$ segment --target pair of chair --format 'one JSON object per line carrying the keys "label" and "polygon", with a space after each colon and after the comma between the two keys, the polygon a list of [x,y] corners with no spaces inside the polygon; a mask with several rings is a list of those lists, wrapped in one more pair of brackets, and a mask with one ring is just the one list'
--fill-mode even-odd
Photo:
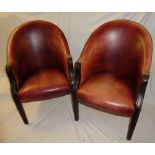
{"label": "pair of chair", "polygon": [[68,45],[63,32],[55,25],[46,21],[37,20],[26,23],[16,28],[9,39],[6,72],[10,81],[12,97],[19,112],[25,124],[28,124],[28,120],[25,113],[22,103],[27,102],[42,100],[58,97],[69,94],[72,96],[72,102],[75,120],[78,121],[79,117],[78,102],[83,103],[91,107],[114,114],[123,116],[130,117],[127,139],[130,140],[140,113],[146,88],[148,82],[152,56],[152,42],[151,37],[147,30],[140,24],[127,20],[117,20],[105,23],[93,32],[86,43],[80,57],[73,68],[73,64]]}

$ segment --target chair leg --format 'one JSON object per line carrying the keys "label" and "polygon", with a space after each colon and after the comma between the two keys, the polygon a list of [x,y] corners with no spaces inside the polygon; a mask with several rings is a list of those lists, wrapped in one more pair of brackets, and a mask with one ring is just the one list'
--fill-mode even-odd
{"label": "chair leg", "polygon": [[27,124],[29,123],[24,109],[22,103],[20,103],[17,99],[15,100],[14,100],[16,107],[24,123]]}
{"label": "chair leg", "polygon": [[78,121],[79,119],[79,107],[78,103],[75,92],[73,92],[71,96],[72,96],[72,104],[74,115],[75,121]]}
{"label": "chair leg", "polygon": [[127,136],[127,140],[131,140],[135,127],[137,123],[139,117],[140,111],[137,110],[133,115],[130,120],[128,130]]}

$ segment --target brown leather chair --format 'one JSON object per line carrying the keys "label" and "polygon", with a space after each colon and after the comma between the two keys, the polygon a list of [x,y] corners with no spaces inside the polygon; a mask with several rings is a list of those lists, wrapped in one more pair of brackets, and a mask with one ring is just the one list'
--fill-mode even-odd
{"label": "brown leather chair", "polygon": [[116,20],[114,21],[108,22],[102,25],[93,32],[86,43],[82,53],[75,65],[75,92],[77,96],[76,109],[76,115],[78,115],[78,102],[80,102],[94,108],[114,114],[123,116],[130,117],[130,121],[128,130],[127,139],[130,140],[131,138],[142,107],[145,91],[149,78],[152,55],[152,42],[151,37],[147,30],[141,25],[137,23],[127,20]]}
{"label": "brown leather chair", "polygon": [[35,21],[27,22],[16,28],[11,35],[8,45],[8,52],[7,59],[8,63],[6,67],[6,72],[10,81],[11,87],[11,91],[13,99],[18,110],[25,124],[28,124],[28,120],[25,113],[22,103],[27,102],[49,99],[66,95],[71,93],[73,98],[73,75],[74,77],[72,59],[66,39],[62,31],[55,25],[51,23],[46,21],[37,20]]}

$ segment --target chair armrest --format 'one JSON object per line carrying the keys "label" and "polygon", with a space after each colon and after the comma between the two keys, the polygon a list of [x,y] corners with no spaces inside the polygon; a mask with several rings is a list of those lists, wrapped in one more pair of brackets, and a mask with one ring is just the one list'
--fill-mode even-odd
{"label": "chair armrest", "polygon": [[78,91],[77,90],[80,84],[81,78],[81,62],[79,61],[78,60],[75,64],[74,69],[75,67],[75,78],[74,87],[74,91]]}
{"label": "chair armrest", "polygon": [[73,61],[71,56],[69,56],[68,59],[68,68],[69,74],[70,84],[73,88],[74,82],[74,72],[73,65]]}
{"label": "chair armrest", "polygon": [[139,110],[141,110],[143,103],[143,99],[145,95],[146,88],[148,83],[149,75],[143,75],[140,87],[139,92],[137,98],[136,104],[136,108]]}
{"label": "chair armrest", "polygon": [[17,84],[15,78],[11,65],[6,65],[6,69],[5,67],[6,71],[6,73],[9,79],[10,83],[11,93],[13,98],[15,98],[17,94],[18,88],[17,89]]}

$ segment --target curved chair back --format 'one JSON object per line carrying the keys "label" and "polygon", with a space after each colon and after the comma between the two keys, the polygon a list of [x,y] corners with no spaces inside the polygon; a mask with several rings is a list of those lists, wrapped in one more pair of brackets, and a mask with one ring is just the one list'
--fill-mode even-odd
{"label": "curved chair back", "polygon": [[63,71],[68,69],[67,63],[68,62],[64,60],[64,57],[69,54],[69,48],[67,42],[63,33],[57,26],[49,22],[45,21],[37,20],[38,21],[33,21],[25,23],[15,29],[11,36],[9,40],[8,49],[8,62],[12,67],[14,73],[15,71],[17,86],[18,84],[18,88],[22,82],[28,77],[32,74],[40,70],[41,69],[55,68],[60,69]]}
{"label": "curved chair back", "polygon": [[131,80],[141,78],[141,75],[145,74],[149,74],[150,70],[152,55],[152,42],[151,37],[148,31],[141,25],[137,23],[127,20],[116,20],[114,21],[108,22],[102,25],[93,32],[86,43],[82,53],[78,61],[83,62],[81,66],[81,80],[80,84],[87,80],[92,74],[95,74],[100,72],[111,73],[123,78],[127,78]]}

